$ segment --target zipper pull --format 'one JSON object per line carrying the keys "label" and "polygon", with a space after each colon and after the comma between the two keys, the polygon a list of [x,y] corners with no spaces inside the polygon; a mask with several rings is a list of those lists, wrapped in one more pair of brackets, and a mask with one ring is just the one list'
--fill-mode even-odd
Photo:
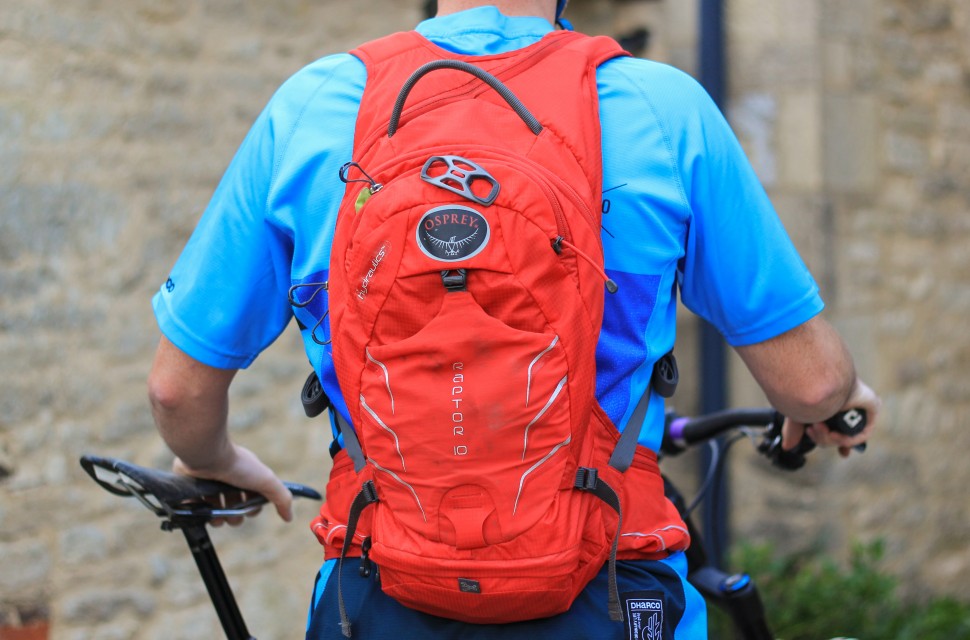
{"label": "zipper pull", "polygon": [[[378,182],[373,178],[356,162],[351,161],[343,165],[338,172],[339,178],[343,183],[347,184],[357,182],[361,182],[367,184],[371,194],[375,194],[385,186]],[[356,168],[364,177],[364,179],[359,178],[353,179],[349,178],[349,172],[351,168]]]}
{"label": "zipper pull", "polygon": [[[357,182],[364,183],[368,185],[360,190],[355,201],[355,213],[359,213],[371,196],[375,194],[383,188],[383,184],[379,183],[375,180],[356,162],[347,162],[339,169],[339,177],[342,182],[346,184]],[[366,179],[352,179],[348,177],[349,172],[351,168],[356,168]]]}
{"label": "zipper pull", "polygon": [[552,247],[557,255],[561,255],[564,246],[574,251],[578,257],[582,258],[594,268],[600,275],[605,283],[606,289],[609,293],[614,294],[618,291],[618,285],[606,274],[605,269],[597,263],[585,253],[578,249],[575,245],[568,241],[562,236],[557,236],[552,242]]}

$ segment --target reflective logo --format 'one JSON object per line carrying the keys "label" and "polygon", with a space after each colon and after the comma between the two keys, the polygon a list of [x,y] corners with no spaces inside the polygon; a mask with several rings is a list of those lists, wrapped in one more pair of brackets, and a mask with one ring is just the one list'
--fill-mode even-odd
{"label": "reflective logo", "polygon": [[385,241],[380,246],[368,265],[368,269],[361,278],[356,291],[356,296],[359,300],[363,301],[368,294],[371,282],[385,258],[390,251],[391,247],[389,242]]}
{"label": "reflective logo", "polygon": [[423,253],[432,259],[445,262],[455,262],[475,256],[484,249],[488,242],[490,234],[488,222],[482,215],[473,209],[460,205],[446,205],[429,210],[421,219],[416,230],[416,238]]}

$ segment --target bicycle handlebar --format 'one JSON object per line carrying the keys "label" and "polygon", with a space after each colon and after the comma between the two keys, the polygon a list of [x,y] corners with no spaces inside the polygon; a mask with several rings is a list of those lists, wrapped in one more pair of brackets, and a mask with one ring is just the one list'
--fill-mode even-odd
{"label": "bicycle handlebar", "polygon": [[697,417],[686,417],[668,414],[665,432],[665,440],[668,435],[675,445],[681,448],[711,439],[726,432],[740,427],[761,426],[767,426],[773,423],[780,414],[772,408],[743,408],[739,409],[728,409]]}
{"label": "bicycle handlebar", "polygon": [[[805,464],[805,455],[815,448],[815,444],[806,433],[795,448],[788,450],[781,447],[784,416],[772,408],[741,408],[724,410],[692,418],[668,413],[661,450],[665,453],[675,455],[682,452],[691,445],[709,440],[730,431],[747,427],[765,427],[758,451],[770,459],[776,466],[788,470],[796,470]],[[840,413],[824,422],[831,430],[851,436],[861,433],[867,424],[867,415],[865,409],[853,409]],[[861,452],[865,450],[865,443],[854,448]]]}

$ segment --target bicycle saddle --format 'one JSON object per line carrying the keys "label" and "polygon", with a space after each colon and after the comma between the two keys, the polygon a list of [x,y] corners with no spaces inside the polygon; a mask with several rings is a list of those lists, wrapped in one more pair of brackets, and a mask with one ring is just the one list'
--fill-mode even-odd
{"label": "bicycle saddle", "polygon": [[[85,455],[80,458],[81,467],[103,488],[116,495],[135,498],[158,515],[164,517],[183,516],[208,519],[245,515],[253,512],[269,501],[260,494],[235,487],[218,481],[195,478],[161,470],[147,468],[114,458]],[[294,497],[303,497],[321,500],[321,495],[311,487],[295,483],[283,482]]]}

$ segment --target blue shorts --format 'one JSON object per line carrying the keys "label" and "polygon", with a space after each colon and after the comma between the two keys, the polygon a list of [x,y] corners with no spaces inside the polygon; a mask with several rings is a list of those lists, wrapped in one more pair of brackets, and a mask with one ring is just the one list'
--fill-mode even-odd
{"label": "blue shorts", "polygon": [[[703,640],[707,638],[706,608],[702,597],[686,580],[686,559],[681,552],[663,561],[618,561],[617,580],[625,622],[610,621],[607,609],[608,578],[606,566],[578,597],[569,611],[549,618],[497,625],[472,624],[436,617],[406,608],[382,592],[373,572],[369,578],[358,577],[358,559],[345,560],[343,570],[343,598],[352,626],[353,638],[368,640],[403,640],[411,638],[533,640],[552,638],[559,640]],[[306,640],[344,640],[341,630],[338,604],[336,560],[325,562],[317,577],[307,628]]]}

